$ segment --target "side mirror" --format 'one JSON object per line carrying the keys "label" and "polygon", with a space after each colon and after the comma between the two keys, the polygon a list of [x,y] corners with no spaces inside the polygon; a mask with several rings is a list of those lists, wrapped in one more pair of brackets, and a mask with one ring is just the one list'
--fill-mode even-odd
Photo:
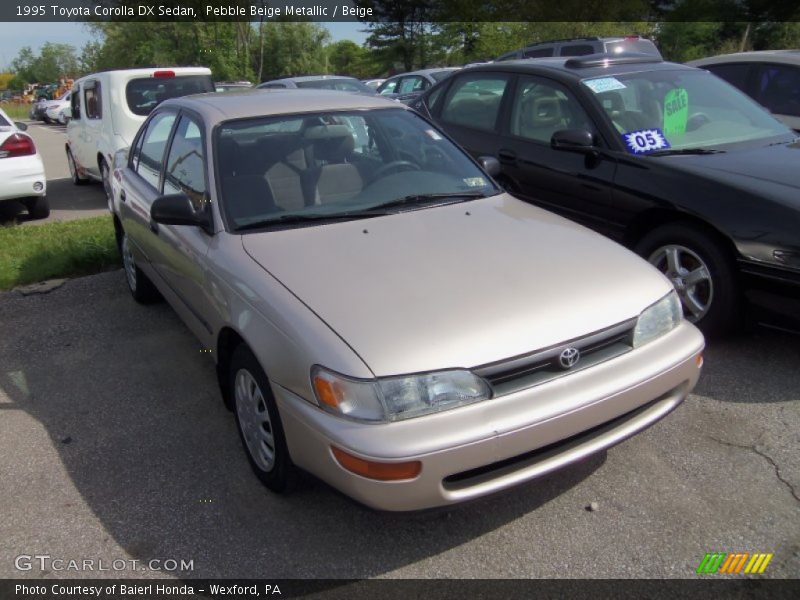
{"label": "side mirror", "polygon": [[561,130],[557,131],[552,135],[551,142],[552,149],[586,153],[595,151],[594,138],[592,133],[586,130],[570,129],[572,130]]}
{"label": "side mirror", "polygon": [[209,224],[207,214],[195,211],[190,200],[185,193],[162,195],[155,199],[151,207],[150,215],[152,220],[156,223],[170,225],[179,225],[198,226],[203,228],[207,228]]}
{"label": "side mirror", "polygon": [[477,159],[479,164],[484,170],[488,174],[492,177],[495,177],[499,175],[501,171],[501,166],[499,161],[495,157],[489,156],[482,156]]}
{"label": "side mirror", "polygon": [[15,127],[21,131],[25,131],[28,129],[28,125],[22,122],[14,122]]}

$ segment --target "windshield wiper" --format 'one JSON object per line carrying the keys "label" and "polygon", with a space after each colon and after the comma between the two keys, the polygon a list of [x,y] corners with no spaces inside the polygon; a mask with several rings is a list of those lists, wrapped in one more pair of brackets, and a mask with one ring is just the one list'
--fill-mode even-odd
{"label": "windshield wiper", "polygon": [[411,205],[426,204],[430,202],[436,202],[444,200],[453,200],[452,204],[459,201],[466,201],[474,199],[488,197],[484,192],[472,191],[474,192],[460,192],[442,193],[420,194],[410,195],[389,201],[376,205],[370,208],[388,208]]}
{"label": "windshield wiper", "polygon": [[351,220],[381,216],[391,214],[384,211],[378,211],[367,210],[363,211],[359,211],[331,214],[284,215],[277,217],[257,221],[236,227],[237,232],[263,228],[274,225],[314,222],[323,221],[346,220]]}
{"label": "windshield wiper", "polygon": [[659,156],[682,155],[703,155],[724,153],[727,151],[707,148],[685,148],[683,149],[666,149],[649,153],[648,156]]}

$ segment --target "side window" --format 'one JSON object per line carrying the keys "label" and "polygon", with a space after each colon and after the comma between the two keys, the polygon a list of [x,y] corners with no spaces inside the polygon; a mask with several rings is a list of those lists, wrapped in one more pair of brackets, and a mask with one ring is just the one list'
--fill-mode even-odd
{"label": "side window", "polygon": [[750,66],[747,64],[725,64],[723,65],[710,65],[701,68],[705,68],[715,75],[721,78],[742,91],[746,91],[747,78]]}
{"label": "side window", "polygon": [[593,130],[590,120],[573,95],[557,83],[533,77],[520,77],[513,99],[510,130],[513,135],[548,144],[554,132],[565,129],[580,129]]}
{"label": "side window", "polygon": [[397,90],[397,93],[407,93],[421,90],[424,79],[419,76],[410,76],[402,79],[402,80]]}
{"label": "side window", "polygon": [[137,172],[143,143],[146,133],[147,125],[144,125],[138,138],[136,139],[129,156],[129,165],[131,169]]}
{"label": "side window", "polygon": [[452,84],[442,107],[441,120],[449,123],[482,130],[494,131],[502,99],[508,83],[508,76],[503,74],[481,74],[460,76]]}
{"label": "side window", "polygon": [[759,66],[756,83],[756,100],[775,114],[793,116],[800,116],[800,68],[789,65],[768,64]]}
{"label": "side window", "polygon": [[204,157],[203,139],[200,128],[196,122],[188,117],[182,116],[177,126],[166,162],[166,169],[164,177],[164,194],[183,193],[187,195],[196,211],[202,210],[205,205],[206,181],[206,167]]}
{"label": "side window", "polygon": [[378,95],[384,95],[394,93],[396,93],[396,89],[400,80],[400,78],[388,80],[381,85],[378,90]]}
{"label": "side window", "polygon": [[101,85],[99,81],[90,81],[83,85],[85,103],[86,117],[89,119],[102,119],[101,89]]}
{"label": "side window", "polygon": [[536,58],[549,57],[553,56],[554,51],[554,47],[550,46],[552,47],[536,48],[527,49],[523,51],[523,58]]}
{"label": "side window", "polygon": [[77,85],[70,97],[71,117],[72,120],[80,120],[81,118],[80,95]]}
{"label": "side window", "polygon": [[139,176],[158,190],[161,169],[165,150],[169,135],[176,117],[174,112],[162,112],[152,119],[142,139],[142,146],[137,158],[137,163],[135,169]]}
{"label": "side window", "polygon": [[561,47],[560,56],[580,56],[587,55],[595,53],[594,47],[588,44],[574,44],[570,45],[566,45]]}

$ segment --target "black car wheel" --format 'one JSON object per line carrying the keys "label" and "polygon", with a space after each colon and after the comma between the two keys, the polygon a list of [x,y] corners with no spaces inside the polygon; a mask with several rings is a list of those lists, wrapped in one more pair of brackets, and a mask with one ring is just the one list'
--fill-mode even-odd
{"label": "black car wheel", "polygon": [[673,284],[681,300],[686,318],[698,326],[706,335],[713,336],[729,332],[735,327],[739,298],[736,274],[732,261],[722,244],[711,234],[691,223],[676,223],[662,226],[645,235],[635,247],[636,252],[658,268]]}
{"label": "black car wheel", "polygon": [[295,469],[290,458],[278,410],[266,375],[252,351],[244,344],[240,344],[235,350],[231,359],[228,380],[230,394],[233,400],[235,416],[240,438],[253,471],[266,487],[276,492],[282,492],[290,490],[295,480]]}
{"label": "black car wheel", "polygon": [[29,215],[32,219],[44,219],[48,217],[50,213],[49,201],[46,196],[37,196],[29,199],[25,201],[25,205],[28,211]]}
{"label": "black car wheel", "polygon": [[83,185],[87,183],[89,179],[83,178],[79,175],[77,164],[70,149],[67,149],[66,151],[68,166],[70,173],[71,179],[74,185]]}

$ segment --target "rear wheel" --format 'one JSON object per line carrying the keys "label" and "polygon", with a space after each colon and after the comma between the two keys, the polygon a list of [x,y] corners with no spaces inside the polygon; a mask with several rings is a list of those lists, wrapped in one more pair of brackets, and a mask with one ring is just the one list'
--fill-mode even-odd
{"label": "rear wheel", "polygon": [[120,247],[127,283],[132,296],[138,303],[147,304],[160,300],[160,294],[148,277],[142,272],[136,264],[132,250],[130,241],[126,233],[123,231],[121,239]]}
{"label": "rear wheel", "polygon": [[50,213],[49,201],[46,196],[37,196],[24,201],[29,214],[32,219],[43,219],[49,217]]}
{"label": "rear wheel", "polygon": [[67,149],[66,152],[68,165],[70,173],[71,178],[74,185],[83,185],[87,183],[88,179],[81,177],[78,170],[77,164],[70,149]]}
{"label": "rear wheel", "polygon": [[100,169],[103,187],[110,210],[111,208],[111,200],[112,194],[110,178],[110,171],[108,166],[105,160],[101,158],[100,163]]}
{"label": "rear wheel", "polygon": [[728,253],[715,236],[690,223],[676,223],[660,227],[649,233],[636,245],[635,250],[669,278],[680,297],[686,319],[698,326],[706,335],[713,336],[729,332],[735,328],[740,300],[735,269]]}
{"label": "rear wheel", "polygon": [[241,344],[235,349],[231,359],[228,379],[240,438],[252,469],[265,486],[275,492],[289,491],[294,484],[296,472],[290,458],[278,410],[266,375],[252,351],[245,344]]}

